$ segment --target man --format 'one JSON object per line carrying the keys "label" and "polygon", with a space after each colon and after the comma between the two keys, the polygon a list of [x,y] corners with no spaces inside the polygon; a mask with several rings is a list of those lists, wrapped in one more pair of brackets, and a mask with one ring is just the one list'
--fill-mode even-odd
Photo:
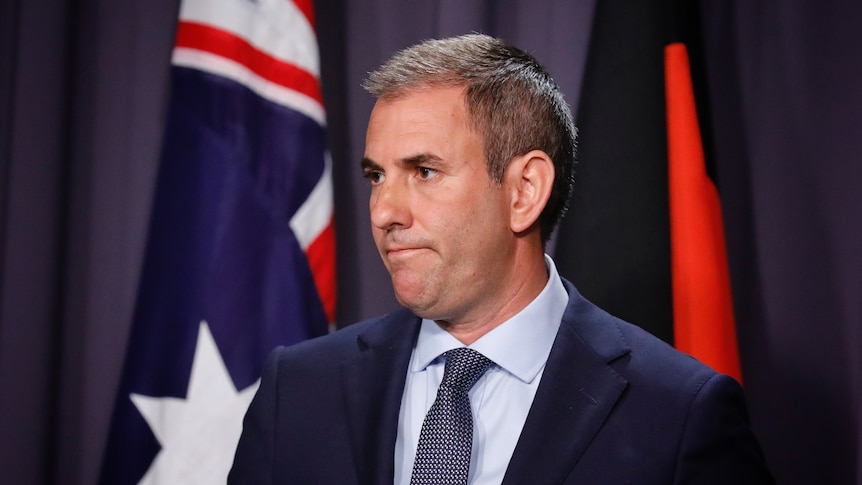
{"label": "man", "polygon": [[772,483],[757,444],[748,428],[743,395],[737,383],[585,301],[571,284],[560,278],[543,249],[570,196],[576,136],[568,106],[552,79],[529,55],[498,40],[478,34],[449,39],[429,41],[402,51],[368,78],[365,88],[378,99],[369,121],[362,169],[371,186],[370,207],[372,233],[403,310],[288,348],[277,349],[269,360],[257,395],[248,412],[229,482],[240,484],[384,484],[388,483],[571,484]]}

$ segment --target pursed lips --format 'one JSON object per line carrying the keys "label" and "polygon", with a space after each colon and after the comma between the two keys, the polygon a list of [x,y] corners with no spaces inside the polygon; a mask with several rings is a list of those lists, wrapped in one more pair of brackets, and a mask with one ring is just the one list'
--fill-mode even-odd
{"label": "pursed lips", "polygon": [[401,247],[397,248],[387,248],[386,252],[388,256],[396,256],[409,255],[418,251],[420,251],[427,248],[417,247]]}
{"label": "pursed lips", "polygon": [[397,262],[414,256],[419,253],[428,249],[427,247],[419,246],[390,246],[385,248],[385,252],[387,259],[391,262]]}

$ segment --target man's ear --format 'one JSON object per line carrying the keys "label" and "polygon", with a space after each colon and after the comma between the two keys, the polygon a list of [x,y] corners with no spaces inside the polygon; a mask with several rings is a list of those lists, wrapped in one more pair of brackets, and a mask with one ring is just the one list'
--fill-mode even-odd
{"label": "man's ear", "polygon": [[534,150],[512,159],[504,174],[504,183],[510,195],[510,227],[513,232],[520,233],[530,228],[538,219],[550,197],[555,176],[555,170],[552,160],[544,151]]}

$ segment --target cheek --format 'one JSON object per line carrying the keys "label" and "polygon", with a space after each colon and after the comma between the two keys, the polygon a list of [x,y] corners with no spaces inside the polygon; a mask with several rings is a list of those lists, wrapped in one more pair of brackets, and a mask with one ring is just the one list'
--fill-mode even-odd
{"label": "cheek", "polygon": [[497,192],[486,192],[479,198],[463,205],[458,209],[454,209],[452,213],[457,215],[457,222],[450,221],[453,228],[452,239],[457,240],[464,250],[470,252],[477,252],[495,259],[495,254],[491,254],[506,240],[509,233],[507,215],[499,200]]}

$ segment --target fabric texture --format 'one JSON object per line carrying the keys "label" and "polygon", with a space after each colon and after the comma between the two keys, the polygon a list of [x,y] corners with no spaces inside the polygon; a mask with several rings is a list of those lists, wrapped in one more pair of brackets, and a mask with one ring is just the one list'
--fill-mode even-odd
{"label": "fabric texture", "polygon": [[473,420],[468,391],[493,363],[479,352],[468,348],[457,348],[445,353],[446,358],[444,375],[434,403],[428,412],[423,423],[412,474],[411,485],[455,485],[466,484],[468,479],[473,435]]}

